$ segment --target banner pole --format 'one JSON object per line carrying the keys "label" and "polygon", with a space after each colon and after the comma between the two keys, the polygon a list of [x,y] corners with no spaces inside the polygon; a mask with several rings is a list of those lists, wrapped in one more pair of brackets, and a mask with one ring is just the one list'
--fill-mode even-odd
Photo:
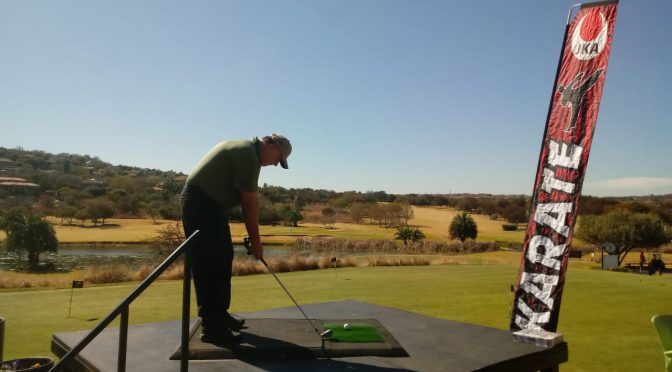
{"label": "banner pole", "polygon": [[541,162],[546,139],[547,139],[548,129],[552,112],[554,99],[557,90],[558,80],[562,65],[562,60],[564,55],[569,27],[570,16],[573,8],[582,4],[575,4],[570,8],[565,29],[563,36],[562,46],[561,47],[557,65],[555,77],[547,113],[546,123],[539,153],[539,158],[537,172],[535,178],[535,182],[533,187],[532,198],[534,201],[537,191],[537,183],[540,172],[539,168],[543,166]]}
{"label": "banner pole", "polygon": [[570,22],[571,15],[574,8],[579,7],[584,4],[582,4],[578,3],[580,4],[575,4],[571,6],[568,12],[566,23],[567,26],[569,26]]}
{"label": "banner pole", "polygon": [[544,129],[529,211],[529,218],[515,291],[514,308],[511,314],[510,330],[556,332],[573,232],[576,223],[578,206],[598,113],[613,36],[618,0],[606,0],[590,3],[573,5],[569,9]]}
{"label": "banner pole", "polygon": [[[575,4],[570,8],[565,29],[563,36],[562,46],[561,46],[552,90],[550,100],[548,107],[547,115],[539,153],[538,166],[536,170],[535,179],[532,192],[529,213],[530,215],[534,213],[535,205],[534,201],[536,200],[538,188],[538,181],[541,174],[543,151],[547,137],[553,106],[554,98],[556,93],[558,81],[562,65],[562,61],[566,45],[566,41],[570,25],[569,24],[570,16],[573,8],[582,4]],[[515,287],[514,298],[515,300],[520,283],[520,279],[524,270],[520,270],[518,276]],[[526,231],[524,243],[526,243],[529,239],[529,231]],[[523,254],[520,266],[524,265],[525,258]],[[525,252],[525,247],[523,247],[523,252]],[[512,310],[512,317],[514,315]]]}

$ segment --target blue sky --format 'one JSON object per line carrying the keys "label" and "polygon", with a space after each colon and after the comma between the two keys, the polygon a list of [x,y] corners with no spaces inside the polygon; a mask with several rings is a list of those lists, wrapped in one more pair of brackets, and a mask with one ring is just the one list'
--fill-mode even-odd
{"label": "blue sky", "polygon": [[[1,1],[0,9],[0,146],[93,155],[112,163],[187,172],[219,140],[248,138],[278,132],[290,137],[294,147],[289,170],[263,168],[260,182],[283,186],[402,193],[531,193],[541,140],[568,9],[575,1],[398,1],[394,0],[284,1]],[[622,1],[619,6],[613,46],[583,194],[606,196],[672,193],[671,125],[672,1]]]}

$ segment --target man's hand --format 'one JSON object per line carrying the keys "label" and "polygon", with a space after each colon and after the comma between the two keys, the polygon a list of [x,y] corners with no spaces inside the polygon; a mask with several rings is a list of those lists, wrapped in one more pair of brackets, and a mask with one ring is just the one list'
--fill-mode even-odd
{"label": "man's hand", "polygon": [[252,255],[256,257],[255,258],[259,260],[263,257],[263,246],[259,240],[259,244],[254,244],[252,240],[249,236],[245,236],[244,239],[244,244],[247,250],[248,255]]}
{"label": "man's hand", "polygon": [[262,258],[263,256],[263,246],[260,242],[259,244],[252,244],[252,245],[248,250],[248,254],[252,255],[258,260]]}
{"label": "man's hand", "polygon": [[254,255],[257,259],[261,259],[263,256],[263,246],[260,239],[259,230],[259,222],[258,201],[256,192],[241,192],[241,205],[246,229],[249,235],[250,246],[246,245],[249,254]]}

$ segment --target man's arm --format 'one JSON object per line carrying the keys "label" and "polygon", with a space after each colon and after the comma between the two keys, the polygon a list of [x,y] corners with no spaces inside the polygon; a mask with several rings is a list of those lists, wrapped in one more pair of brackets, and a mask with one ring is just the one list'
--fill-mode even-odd
{"label": "man's arm", "polygon": [[255,192],[249,192],[241,191],[241,206],[246,229],[251,241],[251,247],[248,252],[256,257],[254,258],[261,259],[263,256],[263,247],[260,239],[259,230],[259,211],[257,193]]}

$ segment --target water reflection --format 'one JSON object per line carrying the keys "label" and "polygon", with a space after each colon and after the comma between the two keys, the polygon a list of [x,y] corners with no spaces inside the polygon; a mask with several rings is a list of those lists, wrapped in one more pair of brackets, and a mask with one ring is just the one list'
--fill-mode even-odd
{"label": "water reflection", "polygon": [[[87,268],[87,267],[117,264],[125,266],[132,270],[136,270],[145,265],[157,265],[165,256],[160,253],[158,249],[148,245],[132,244],[64,244],[59,246],[57,253],[40,253],[40,264],[53,264],[57,271],[67,271]],[[27,261],[25,252],[20,255],[15,252],[0,250],[0,270],[15,270]],[[276,257],[299,253],[296,247],[276,246],[264,246],[265,257]],[[244,246],[238,244],[234,247],[235,257],[244,257],[248,255]]]}

